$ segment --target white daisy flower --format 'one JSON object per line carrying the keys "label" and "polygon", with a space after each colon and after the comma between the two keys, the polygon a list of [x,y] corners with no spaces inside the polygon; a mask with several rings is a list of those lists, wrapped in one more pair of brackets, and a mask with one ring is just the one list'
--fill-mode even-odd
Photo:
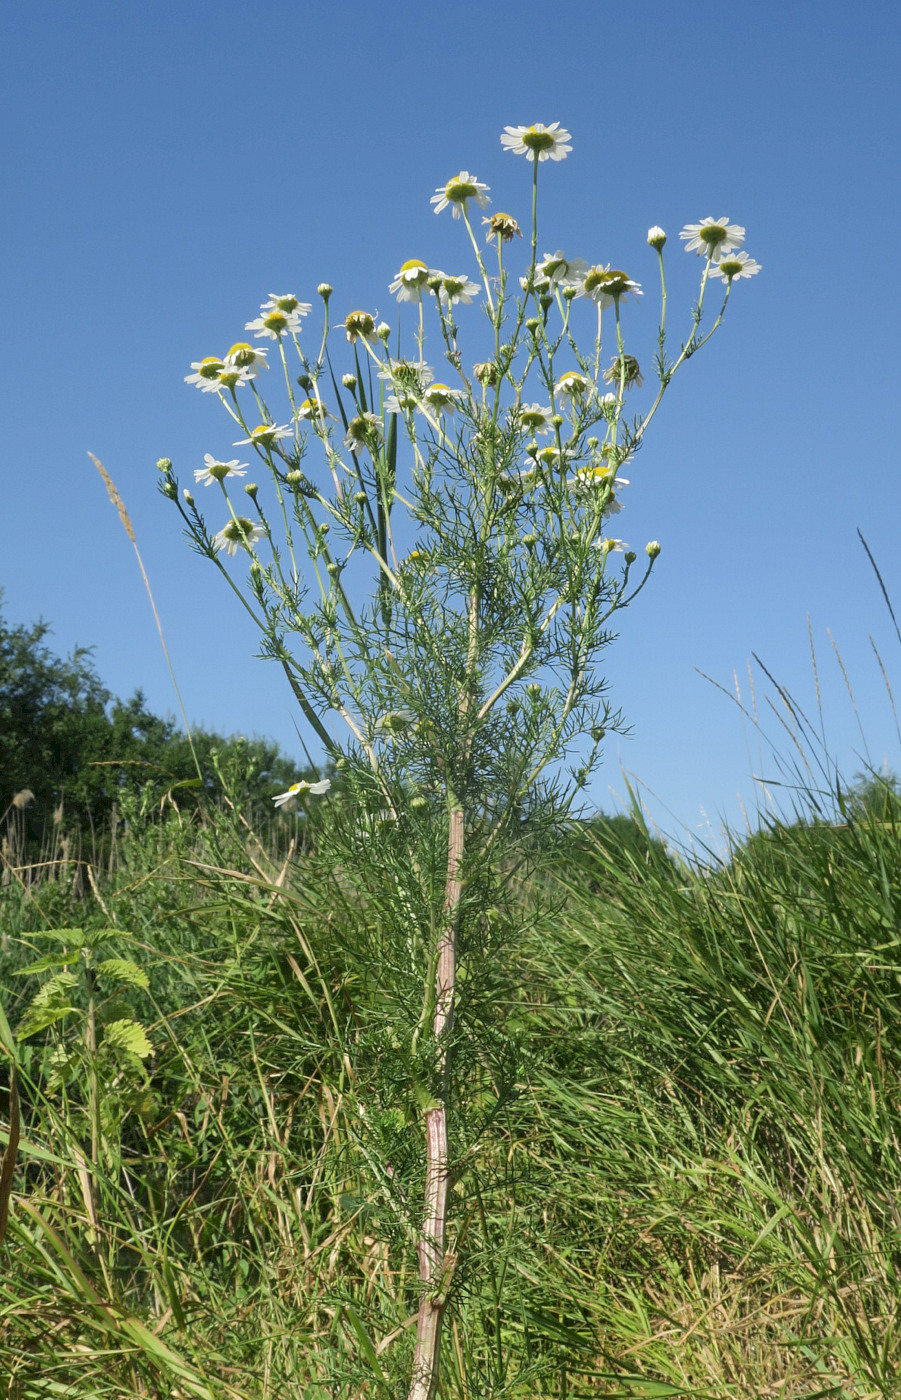
{"label": "white daisy flower", "polygon": [[389,292],[397,294],[398,301],[408,301],[415,302],[421,299],[422,288],[432,275],[427,265],[419,259],[410,259],[403,263],[394,281],[389,284]]}
{"label": "white daisy flower", "polygon": [[261,316],[245,324],[245,329],[254,331],[257,338],[266,337],[276,341],[285,333],[297,334],[301,328],[301,318],[310,312],[311,304],[302,303],[293,295],[279,296],[271,293],[269,300],[261,306]]}
{"label": "white daisy flower", "polygon": [[536,403],[521,406],[519,410],[519,424],[528,433],[549,434],[552,430],[553,409],[549,406],[543,406]]}
{"label": "white daisy flower", "polygon": [[463,398],[462,391],[453,389],[445,384],[437,381],[426,387],[422,395],[423,400],[431,406],[441,412],[446,411],[452,413],[456,406],[457,402]]}
{"label": "white daisy flower", "polygon": [[437,294],[445,305],[452,305],[458,302],[465,304],[471,304],[474,297],[478,295],[480,291],[479,284],[463,275],[457,276],[452,276],[441,274],[441,284]]}
{"label": "white daisy flower", "polygon": [[217,392],[219,388],[219,375],[225,370],[225,363],[222,358],[215,356],[208,356],[197,362],[191,362],[191,368],[194,373],[185,377],[185,382],[196,385],[204,392]]}
{"label": "white daisy flower", "polygon": [[205,467],[194,471],[195,483],[209,486],[216,482],[221,482],[232,476],[243,477],[246,473],[248,464],[242,464],[236,459],[226,462],[216,459],[209,453],[204,454]]}
{"label": "white daisy flower", "polygon": [[385,412],[396,414],[416,408],[421,400],[425,389],[433,381],[434,373],[430,367],[403,360],[389,359],[388,366],[379,372],[379,378],[390,383],[393,392],[385,401]]}
{"label": "white daisy flower", "polygon": [[306,420],[318,420],[324,424],[325,420],[334,416],[329,413],[320,401],[310,398],[306,398],[296,407],[296,418]]}
{"label": "white daisy flower", "polygon": [[226,367],[235,367],[244,371],[248,378],[256,378],[260,367],[268,369],[268,365],[266,357],[268,353],[266,349],[253,346],[246,342],[238,342],[231,346],[225,358]]}
{"label": "white daisy flower", "polygon": [[387,712],[376,720],[374,726],[374,732],[386,734],[393,737],[402,733],[416,722],[416,714],[412,709],[404,708],[394,711]]}
{"label": "white daisy flower", "polygon": [[448,182],[443,188],[439,187],[431,198],[430,203],[435,206],[434,212],[438,214],[450,205],[454,219],[459,219],[468,199],[474,199],[480,208],[484,209],[490,201],[487,196],[489,186],[477,180],[475,176],[464,170]]}
{"label": "white daisy flower", "polygon": [[685,251],[697,250],[699,256],[703,254],[710,259],[719,260],[726,254],[740,247],[745,238],[745,227],[728,224],[728,217],[725,216],[718,221],[709,216],[697,224],[687,224],[678,236],[685,241]]}
{"label": "white daisy flower", "polygon": [[535,283],[563,288],[579,286],[589,271],[589,265],[582,259],[567,260],[561,249],[552,254],[545,254],[541,262],[535,266]]}
{"label": "white daisy flower", "polygon": [[535,455],[535,461],[547,469],[555,469],[560,467],[564,459],[560,451],[557,447],[549,445],[540,449]]}
{"label": "white daisy flower", "polygon": [[311,784],[308,780],[302,780],[294,784],[285,792],[275,796],[273,800],[275,808],[280,808],[291,802],[299,796],[305,793],[316,796],[325,794],[331,788],[331,782],[328,778]]}
{"label": "white daisy flower", "polygon": [[616,476],[612,467],[606,466],[583,467],[575,473],[574,482],[581,486],[588,487],[605,488],[611,485],[614,489],[630,486],[630,480]]}
{"label": "white daisy flower", "polygon": [[550,160],[562,161],[572,149],[571,145],[564,144],[572,140],[569,132],[561,128],[558,121],[549,126],[539,123],[528,126],[506,126],[504,134],[500,137],[502,146],[516,154],[525,155],[529,162]]}
{"label": "white daisy flower", "polygon": [[589,386],[589,381],[586,376],[577,371],[568,371],[561,376],[555,387],[555,394],[574,400],[584,394]]}
{"label": "white daisy flower", "polygon": [[251,551],[255,544],[266,536],[266,528],[261,524],[255,523],[244,517],[239,516],[229,521],[212,539],[212,544],[215,550],[220,551],[224,550],[230,556],[236,555],[239,546]]}
{"label": "white daisy flower", "polygon": [[711,276],[722,278],[729,283],[756,275],[762,267],[743,250],[736,253],[731,253],[719,259],[711,268]]}
{"label": "white daisy flower", "polygon": [[591,299],[603,309],[615,304],[631,295],[635,297],[643,295],[640,285],[629,278],[622,270],[611,268],[609,264],[605,268],[597,265],[590,268],[582,281],[581,294]]}
{"label": "white daisy flower", "polygon": [[623,540],[616,538],[603,538],[594,542],[592,547],[601,551],[605,557],[611,552],[623,553],[628,547]]}
{"label": "white daisy flower", "polygon": [[263,448],[269,448],[278,442],[293,435],[292,427],[286,426],[278,427],[273,424],[264,423],[253,429],[249,438],[236,441],[233,445],[252,445]]}

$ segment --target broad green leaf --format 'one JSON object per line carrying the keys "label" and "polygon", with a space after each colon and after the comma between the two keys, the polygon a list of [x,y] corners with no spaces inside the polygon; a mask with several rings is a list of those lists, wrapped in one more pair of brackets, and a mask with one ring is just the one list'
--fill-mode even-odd
{"label": "broad green leaf", "polygon": [[98,974],[129,985],[141,988],[146,988],[150,982],[146,973],[131,960],[116,957],[103,960],[96,965],[96,970]]}
{"label": "broad green leaf", "polygon": [[104,1028],[103,1044],[117,1050],[125,1051],[143,1058],[152,1054],[153,1049],[142,1026],[134,1020],[119,1020],[107,1024]]}

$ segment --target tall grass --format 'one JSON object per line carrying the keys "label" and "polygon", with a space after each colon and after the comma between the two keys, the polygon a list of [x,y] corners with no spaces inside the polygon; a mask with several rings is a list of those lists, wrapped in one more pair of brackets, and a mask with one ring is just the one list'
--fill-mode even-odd
{"label": "tall grass", "polygon": [[[901,805],[892,784],[873,778],[862,797],[829,807],[823,786],[796,784],[798,809],[712,865],[575,833],[549,884],[520,890],[508,965],[496,988],[496,1033],[510,1042],[510,1094],[472,1074],[475,1119],[470,1175],[458,1189],[467,1251],[456,1275],[441,1394],[461,1400],[538,1396],[838,1397],[859,1400],[898,1393],[901,1244],[898,998],[901,988]],[[284,825],[262,840],[228,810],[198,826],[172,819],[119,834],[116,859],[84,880],[9,881],[1,893],[5,944],[0,1035],[6,1047],[45,973],[15,975],[48,946],[34,935],[66,927],[105,929],[104,956],[135,959],[149,979],[124,995],[155,1047],[152,1062],[104,1067],[96,1044],[124,998],[97,985],[95,1042],[85,1040],[86,1007],[16,1047],[22,1132],[0,1262],[0,1397],[6,1400],[135,1396],[240,1400],[403,1395],[415,1328],[418,1273],[394,1183],[414,1170],[420,1149],[416,1111],[386,1084],[391,1062],[368,1037],[384,991],[353,976],[355,946],[376,936],[382,892],[323,869],[314,849],[285,848]],[[60,1051],[84,1046],[77,1070],[62,1076]],[[10,1093],[0,1097],[0,1121],[12,1118]]]}

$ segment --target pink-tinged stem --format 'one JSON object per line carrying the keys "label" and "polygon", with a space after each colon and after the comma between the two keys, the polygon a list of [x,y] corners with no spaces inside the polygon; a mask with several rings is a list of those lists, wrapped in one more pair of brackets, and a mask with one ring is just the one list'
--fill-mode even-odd
{"label": "pink-tinged stem", "polygon": [[[412,1380],[407,1400],[434,1400],[438,1384],[441,1332],[448,1291],[457,1258],[445,1250],[449,1178],[448,1158],[447,1111],[444,1101],[433,1102],[426,1112],[426,1176],[423,1223],[418,1248],[421,1290]],[[452,1027],[454,1009],[456,937],[462,889],[461,871],[464,836],[463,808],[454,803],[450,813],[447,878],[436,970],[436,991],[433,1033],[439,1048],[439,1070],[443,1075],[447,1068],[447,1040]]]}

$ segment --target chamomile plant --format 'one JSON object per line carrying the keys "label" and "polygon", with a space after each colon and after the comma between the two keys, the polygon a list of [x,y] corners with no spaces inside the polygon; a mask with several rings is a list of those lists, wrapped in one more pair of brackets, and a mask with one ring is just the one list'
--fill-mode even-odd
{"label": "chamomile plant", "polygon": [[[700,260],[700,287],[679,350],[670,351],[664,230],[651,228],[639,256],[655,258],[662,293],[653,392],[637,407],[648,368],[639,365],[632,319],[647,313],[638,269],[613,266],[596,247],[577,258],[539,243],[539,195],[547,163],[566,160],[572,136],[556,123],[506,127],[500,143],[531,174],[524,219],[492,208],[489,187],[465,168],[440,185],[430,199],[435,216],[457,220],[464,246],[450,273],[409,248],[384,278],[400,321],[399,337],[374,311],[348,306],[336,319],[332,286],[318,285],[319,326],[298,294],[270,294],[244,328],[247,339],[192,364],[187,383],[219,401],[226,433],[194,474],[203,499],[181,488],[170,459],[159,461],[162,491],[178,509],[192,546],[214,566],[259,628],[263,650],[283,671],[312,736],[342,777],[333,792],[325,779],[275,798],[280,808],[299,795],[359,811],[335,824],[328,867],[387,895],[369,951],[379,974],[382,1014],[357,1036],[360,1135],[379,1112],[414,1111],[422,1125],[421,1147],[406,1177],[395,1162],[378,1177],[372,1196],[385,1200],[418,1264],[418,1323],[408,1380],[411,1400],[435,1395],[443,1320],[475,1207],[467,1195],[467,1173],[514,1074],[497,996],[478,994],[497,977],[515,920],[504,919],[504,893],[522,862],[534,859],[599,760],[604,736],[622,723],[598,666],[615,618],[645,586],[661,547],[630,548],[623,509],[637,451],[676,372],[720,327],[733,285],[760,270],[742,249],[744,229],[723,218],[686,225],[680,239]],[[466,1113],[473,1074],[496,1108]],[[708,327],[703,321],[713,292],[720,302]]]}

